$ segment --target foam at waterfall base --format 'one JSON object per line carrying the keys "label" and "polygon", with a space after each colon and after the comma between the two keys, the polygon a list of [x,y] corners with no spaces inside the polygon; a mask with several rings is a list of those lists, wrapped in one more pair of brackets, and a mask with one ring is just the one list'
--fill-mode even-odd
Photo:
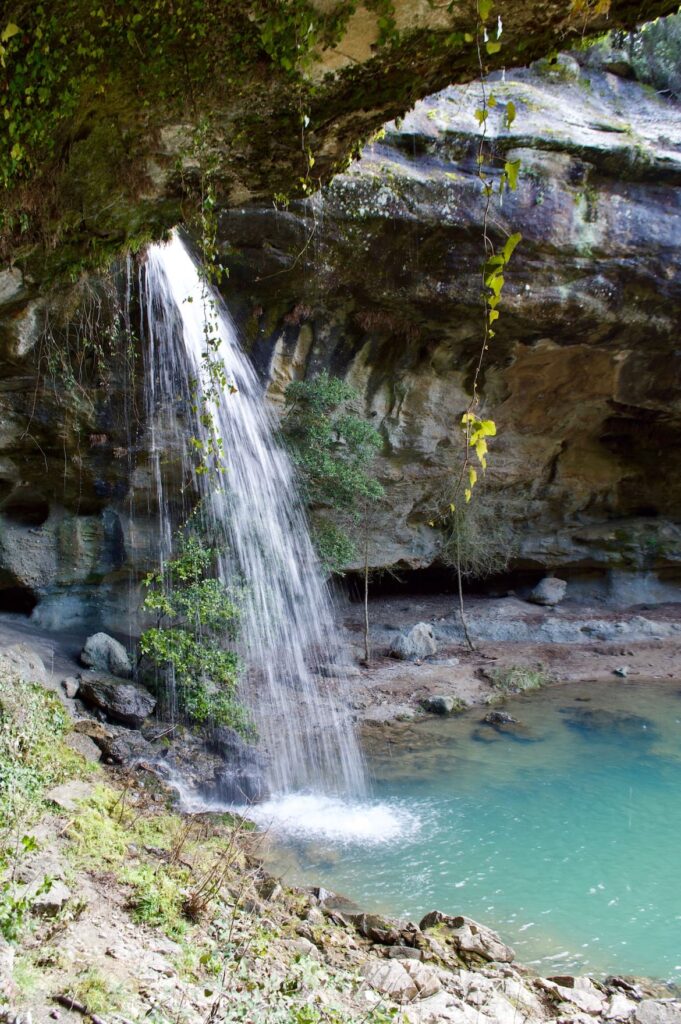
{"label": "foam at waterfall base", "polygon": [[344,844],[379,845],[415,835],[422,828],[422,820],[412,806],[409,810],[397,802],[360,801],[310,793],[289,793],[268,800],[262,803],[239,809],[242,814],[272,834],[303,839],[317,839]]}

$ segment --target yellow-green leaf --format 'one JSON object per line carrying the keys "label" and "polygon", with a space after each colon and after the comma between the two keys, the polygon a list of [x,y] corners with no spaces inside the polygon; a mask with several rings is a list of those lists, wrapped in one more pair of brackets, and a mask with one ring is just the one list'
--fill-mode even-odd
{"label": "yellow-green leaf", "polygon": [[470,503],[472,493],[470,488],[466,488],[464,492],[465,496],[465,499],[466,503]]}
{"label": "yellow-green leaf", "polygon": [[20,144],[17,141],[13,146],[10,154],[12,159],[18,161],[23,157],[23,150]]}
{"label": "yellow-green leaf", "polygon": [[501,49],[502,45],[500,41],[489,40],[486,44],[486,49],[488,54],[492,55],[498,53]]}
{"label": "yellow-green leaf", "polygon": [[17,34],[22,30],[15,24],[10,22],[8,23],[0,36],[0,41],[5,42]]}
{"label": "yellow-green leaf", "polygon": [[513,161],[507,161],[504,165],[504,170],[507,176],[508,183],[510,190],[515,190],[517,185],[518,175],[520,168],[520,159]]}
{"label": "yellow-green leaf", "polygon": [[472,488],[477,481],[477,471],[473,467],[469,467],[468,472],[469,482],[469,486]]}
{"label": "yellow-green leaf", "polygon": [[493,0],[478,0],[478,13],[481,21],[484,23],[488,20],[490,14],[493,7]]}
{"label": "yellow-green leaf", "polygon": [[516,247],[522,239],[522,233],[516,232],[507,239],[503,249],[503,254],[504,262],[508,263]]}
{"label": "yellow-green leaf", "polygon": [[515,105],[512,100],[507,103],[505,114],[505,125],[509,130],[513,123],[516,118],[516,109]]}

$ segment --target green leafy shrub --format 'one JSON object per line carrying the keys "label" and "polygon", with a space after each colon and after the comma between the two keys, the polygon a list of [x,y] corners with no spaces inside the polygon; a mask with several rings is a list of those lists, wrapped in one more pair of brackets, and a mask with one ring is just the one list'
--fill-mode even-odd
{"label": "green leafy shrub", "polygon": [[356,545],[349,531],[356,530],[365,509],[384,495],[383,487],[370,473],[370,465],[382,443],[380,435],[373,426],[354,412],[351,405],[359,398],[352,386],[324,371],[313,379],[293,382],[286,389],[286,408],[282,426],[293,460],[300,472],[306,501],[311,508],[315,543],[321,559],[327,571],[341,572],[357,555]]}
{"label": "green leafy shrub", "polygon": [[140,649],[175,687],[179,710],[191,721],[202,724],[208,721],[233,728],[245,735],[252,734],[252,725],[236,694],[239,675],[239,661],[235,652],[225,645],[236,638],[239,619],[238,595],[212,575],[217,552],[215,548],[207,547],[198,532],[196,516],[178,535],[178,549],[176,557],[170,560],[157,572],[149,574],[145,581],[147,592],[143,608],[157,614],[157,625],[146,630],[140,638]]}
{"label": "green leafy shrub", "polygon": [[629,48],[631,64],[638,79],[653,86],[656,90],[668,93],[677,99],[681,98],[681,12],[646,24],[639,32],[629,36]]}

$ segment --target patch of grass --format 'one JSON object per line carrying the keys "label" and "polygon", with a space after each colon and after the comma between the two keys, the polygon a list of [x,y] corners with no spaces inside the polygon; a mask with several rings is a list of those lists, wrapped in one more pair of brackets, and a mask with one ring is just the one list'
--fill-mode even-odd
{"label": "patch of grass", "polygon": [[26,955],[15,958],[12,974],[12,980],[17,989],[18,998],[22,1002],[28,1002],[39,991],[42,974],[42,970],[37,967],[30,955]]}
{"label": "patch of grass", "polygon": [[522,665],[513,665],[503,668],[493,669],[489,674],[493,687],[502,693],[515,694],[536,690],[550,683],[552,678],[543,666],[533,668]]}
{"label": "patch of grass", "polygon": [[163,865],[141,864],[126,868],[121,875],[121,880],[127,882],[132,888],[131,904],[133,920],[159,928],[172,939],[180,938],[186,932],[188,925],[182,914],[185,897],[185,888],[189,880],[189,873],[186,869],[178,868],[171,869]]}
{"label": "patch of grass", "polygon": [[105,868],[112,869],[119,867],[124,860],[131,837],[114,815],[121,796],[107,786],[98,786],[82,805],[69,827],[69,837],[71,841],[69,851],[71,861],[76,869],[92,870]]}
{"label": "patch of grass", "polygon": [[104,976],[97,967],[93,966],[88,968],[77,976],[68,993],[75,1000],[84,1004],[90,1014],[104,1014],[114,1012],[122,1007],[123,992],[121,986],[111,984]]}

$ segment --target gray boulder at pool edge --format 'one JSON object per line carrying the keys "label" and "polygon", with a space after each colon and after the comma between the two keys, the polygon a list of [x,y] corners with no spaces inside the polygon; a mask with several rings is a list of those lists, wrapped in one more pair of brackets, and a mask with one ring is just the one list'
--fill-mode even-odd
{"label": "gray boulder at pool edge", "polygon": [[415,625],[407,634],[399,633],[393,640],[390,646],[390,655],[395,658],[403,660],[420,659],[437,654],[437,647],[431,624],[422,622]]}
{"label": "gray boulder at pool edge", "polygon": [[544,577],[530,593],[528,600],[533,603],[546,606],[554,606],[560,603],[564,599],[567,588],[567,582],[556,577]]}
{"label": "gray boulder at pool edge", "polygon": [[124,646],[118,641],[104,632],[99,632],[87,638],[80,658],[83,665],[99,671],[108,672],[115,676],[129,679],[132,674],[132,667],[129,656]]}

